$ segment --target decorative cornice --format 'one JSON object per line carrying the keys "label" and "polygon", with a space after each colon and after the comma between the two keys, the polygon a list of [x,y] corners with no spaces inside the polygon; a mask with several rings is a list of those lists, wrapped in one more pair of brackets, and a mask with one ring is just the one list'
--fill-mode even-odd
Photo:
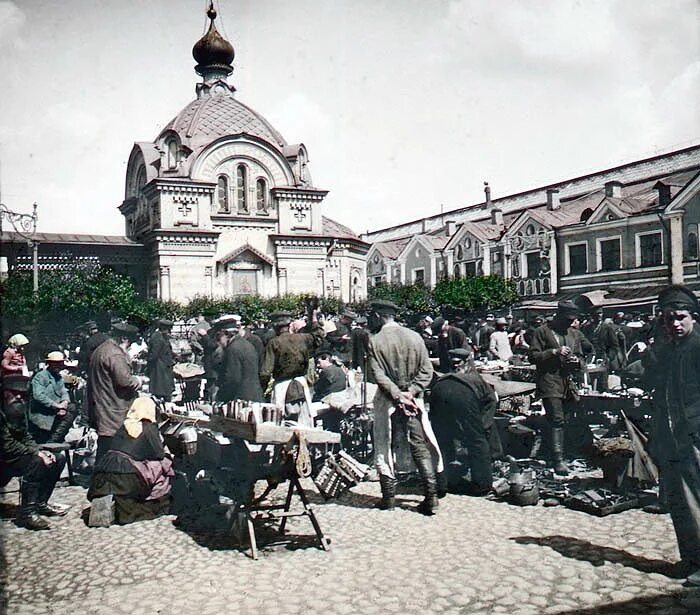
{"label": "decorative cornice", "polygon": [[285,187],[276,187],[271,189],[271,192],[274,197],[278,199],[316,201],[320,201],[328,194],[329,190],[323,190],[303,188]]}
{"label": "decorative cornice", "polygon": [[157,178],[144,187],[143,192],[145,196],[151,196],[159,192],[167,194],[174,193],[188,193],[194,195],[209,195],[214,193],[216,187],[216,183],[194,181],[190,180]]}

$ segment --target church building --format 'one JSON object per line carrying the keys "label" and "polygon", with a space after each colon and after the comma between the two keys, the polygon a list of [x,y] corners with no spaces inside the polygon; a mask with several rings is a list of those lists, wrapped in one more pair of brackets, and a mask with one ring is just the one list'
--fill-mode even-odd
{"label": "church building", "polygon": [[195,89],[197,97],[167,124],[153,142],[135,142],[127,165],[125,198],[119,208],[124,217],[127,238],[144,246],[146,265],[145,293],[152,298],[184,301],[196,295],[223,296],[254,294],[269,296],[288,293],[312,293],[322,296],[334,296],[351,303],[366,297],[366,254],[370,246],[346,227],[321,214],[326,191],[313,185],[305,145],[289,143],[265,118],[238,100],[235,87],[227,81],[233,71],[234,47],[216,30],[216,12],[210,3],[208,32],[192,47],[196,73],[202,77]]}

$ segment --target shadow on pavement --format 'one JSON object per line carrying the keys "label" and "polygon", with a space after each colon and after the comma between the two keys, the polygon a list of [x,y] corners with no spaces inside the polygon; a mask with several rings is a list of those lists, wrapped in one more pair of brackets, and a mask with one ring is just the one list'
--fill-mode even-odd
{"label": "shadow on pavement", "polygon": [[[625,614],[636,615],[640,613],[647,615],[665,615],[671,612],[676,613],[686,613],[690,615],[697,613],[696,596],[700,598],[700,590],[681,590],[676,593],[662,594],[651,596],[644,596],[621,602],[616,602],[600,606],[585,608],[578,608],[573,610],[560,612],[559,615],[618,615]],[[693,605],[684,606],[684,598],[693,596]],[[669,606],[669,599],[674,601],[673,605]]]}
{"label": "shadow on pavement", "polygon": [[[249,554],[249,546],[247,526],[238,530],[226,516],[226,507],[220,506],[215,506],[195,512],[191,512],[180,516],[172,522],[176,529],[185,533],[200,546],[214,551],[237,550]],[[315,534],[294,534],[287,532],[282,534],[278,531],[279,521],[274,524],[262,519],[254,521],[257,546],[261,553],[283,546],[286,550],[296,550],[310,548],[320,548]],[[314,531],[309,522],[309,531]]]}
{"label": "shadow on pavement", "polygon": [[656,573],[664,575],[670,578],[684,578],[688,572],[681,563],[672,563],[665,560],[651,559],[631,554],[623,550],[597,545],[590,542],[569,536],[553,535],[554,536],[537,537],[523,536],[509,538],[519,544],[534,544],[551,548],[566,557],[590,563],[595,566],[601,566],[606,562],[617,563],[647,573]]}

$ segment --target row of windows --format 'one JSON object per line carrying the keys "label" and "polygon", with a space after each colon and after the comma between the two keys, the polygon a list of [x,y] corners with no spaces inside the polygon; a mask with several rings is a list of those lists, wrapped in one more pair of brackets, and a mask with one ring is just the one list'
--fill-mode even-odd
{"label": "row of windows", "polygon": [[269,214],[269,194],[267,182],[264,178],[258,177],[252,190],[249,184],[249,175],[247,167],[241,164],[236,167],[235,185],[231,187],[228,175],[219,175],[217,182],[217,211],[221,214],[232,214],[232,201],[234,205],[236,213],[246,215],[251,214],[252,200],[254,197],[254,211],[258,214]]}
{"label": "row of windows", "polygon": [[[663,264],[663,245],[661,231],[652,233],[640,234],[636,235],[636,265],[642,267],[656,266]],[[596,249],[597,271],[605,272],[618,270],[622,268],[621,250],[622,246],[620,237],[598,240]],[[572,275],[580,275],[589,272],[588,257],[588,242],[567,245],[568,259],[568,273]]]}

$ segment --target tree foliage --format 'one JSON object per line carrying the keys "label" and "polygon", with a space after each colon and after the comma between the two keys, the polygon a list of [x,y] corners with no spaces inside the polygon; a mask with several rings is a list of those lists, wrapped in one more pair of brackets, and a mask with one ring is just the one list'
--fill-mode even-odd
{"label": "tree foliage", "polygon": [[442,279],[433,290],[434,299],[437,305],[468,311],[490,310],[511,305],[518,302],[520,298],[514,282],[495,275],[490,276]]}

